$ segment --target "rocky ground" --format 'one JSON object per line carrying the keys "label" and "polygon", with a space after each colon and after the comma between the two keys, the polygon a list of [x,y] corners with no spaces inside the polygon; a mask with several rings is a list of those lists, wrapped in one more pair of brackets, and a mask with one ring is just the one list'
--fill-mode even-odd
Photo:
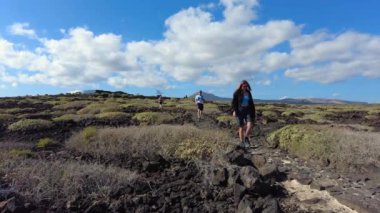
{"label": "rocky ground", "polygon": [[[323,167],[318,164],[304,161],[277,148],[267,147],[264,142],[265,136],[270,130],[283,125],[275,121],[264,120],[259,116],[258,124],[255,128],[252,143],[258,144],[259,148],[244,150],[237,148],[222,157],[230,164],[227,166],[215,165],[211,163],[171,158],[166,159],[159,155],[148,158],[138,157],[112,161],[107,163],[135,171],[143,177],[128,186],[113,192],[109,198],[101,200],[76,197],[53,205],[47,201],[43,203],[33,203],[25,199],[24,195],[12,190],[11,185],[5,174],[0,174],[0,212],[7,212],[269,212],[378,212],[380,208],[380,172],[375,168],[358,173],[337,173],[328,167]],[[81,124],[65,123],[52,129],[36,133],[9,134],[3,129],[0,141],[21,141],[27,138],[31,140],[46,135],[64,141],[70,136],[72,132],[84,126],[105,124],[89,120]],[[178,124],[192,123],[196,126],[204,129],[221,128],[231,132],[238,144],[235,130],[217,122],[212,115],[206,115],[199,123],[195,118],[195,113],[191,114],[180,111],[184,115],[174,122]],[[70,152],[61,147],[48,151],[37,151],[33,158],[41,159],[94,161],[93,157]],[[132,122],[112,124],[112,126],[139,125]]]}

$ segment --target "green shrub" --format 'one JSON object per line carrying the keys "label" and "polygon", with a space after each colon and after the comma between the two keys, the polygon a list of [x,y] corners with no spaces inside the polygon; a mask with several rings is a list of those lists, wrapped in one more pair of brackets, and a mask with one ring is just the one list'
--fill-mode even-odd
{"label": "green shrub", "polygon": [[49,138],[43,138],[41,139],[37,142],[36,147],[40,149],[45,149],[56,145],[56,142],[53,140]]}
{"label": "green shrub", "polygon": [[13,149],[9,151],[9,153],[11,156],[12,157],[31,157],[32,155],[32,151],[29,149]]}
{"label": "green shrub", "polygon": [[64,115],[54,118],[53,119],[54,122],[68,122],[72,121],[75,122],[79,122],[87,119],[91,119],[95,117],[94,115],[90,114],[76,115],[78,114],[64,114]]}
{"label": "green shrub", "polygon": [[13,114],[28,113],[33,112],[36,110],[33,108],[10,108],[12,109],[7,109],[6,112],[9,113]]}
{"label": "green shrub", "polygon": [[37,130],[41,130],[45,129],[50,128],[54,125],[53,124],[51,121],[40,119],[24,119],[19,121],[18,121],[15,123],[12,124],[7,128],[11,131],[24,131]]}
{"label": "green shrub", "polygon": [[86,128],[82,130],[81,136],[87,141],[88,141],[92,138],[96,136],[97,129],[94,127],[86,127]]}
{"label": "green shrub", "polygon": [[172,115],[168,113],[164,112],[140,112],[142,113],[138,113],[133,116],[133,119],[135,119],[142,123],[149,124],[159,124],[168,123],[175,119],[176,118]]}
{"label": "green shrub", "polygon": [[131,115],[123,112],[106,112],[102,113],[95,115],[96,118],[104,120],[119,121],[129,120],[131,117]]}
{"label": "green shrub", "polygon": [[79,114],[91,114],[95,115],[95,114],[107,112],[119,112],[123,110],[123,109],[122,105],[118,103],[113,102],[111,103],[93,103],[85,107],[77,112]]}
{"label": "green shrub", "polygon": [[302,158],[316,160],[325,165],[331,162],[331,166],[335,167],[340,170],[356,169],[372,165],[380,166],[380,133],[361,131],[360,128],[355,128],[359,130],[353,130],[353,127],[336,126],[326,125],[289,125],[273,132],[267,137],[267,141],[272,145],[276,146],[277,145],[286,150]]}

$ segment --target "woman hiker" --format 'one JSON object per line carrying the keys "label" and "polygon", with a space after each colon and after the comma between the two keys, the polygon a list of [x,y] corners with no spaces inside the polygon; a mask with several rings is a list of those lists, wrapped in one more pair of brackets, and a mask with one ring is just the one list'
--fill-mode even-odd
{"label": "woman hiker", "polygon": [[255,120],[255,108],[251,92],[251,88],[249,84],[246,80],[243,80],[235,91],[233,95],[232,106],[233,112],[233,116],[237,118],[238,123],[239,127],[239,137],[241,142],[240,147],[245,148],[251,147],[250,146],[249,136],[253,127],[253,123]]}

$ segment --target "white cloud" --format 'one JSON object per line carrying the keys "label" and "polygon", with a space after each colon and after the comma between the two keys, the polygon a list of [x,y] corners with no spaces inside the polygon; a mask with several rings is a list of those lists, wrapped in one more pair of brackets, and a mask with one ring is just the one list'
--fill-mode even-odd
{"label": "white cloud", "polygon": [[341,95],[340,94],[336,92],[332,94],[333,97],[337,97]]}
{"label": "white cloud", "polygon": [[269,86],[271,85],[272,81],[268,79],[265,79],[257,81],[257,83],[258,85]]}
{"label": "white cloud", "polygon": [[29,23],[15,23],[8,27],[8,31],[12,34],[14,35],[25,36],[31,38],[37,38],[37,36],[36,32],[32,29],[29,28]]}
{"label": "white cloud", "polygon": [[329,35],[325,33],[317,33],[310,35],[301,36],[292,41],[292,50],[289,56],[290,60],[291,68],[285,71],[285,75],[300,80],[311,80],[323,83],[330,83],[345,80],[353,76],[376,77],[380,77],[380,71],[378,68],[380,65],[380,36],[371,35],[357,32],[346,32],[338,35]]}

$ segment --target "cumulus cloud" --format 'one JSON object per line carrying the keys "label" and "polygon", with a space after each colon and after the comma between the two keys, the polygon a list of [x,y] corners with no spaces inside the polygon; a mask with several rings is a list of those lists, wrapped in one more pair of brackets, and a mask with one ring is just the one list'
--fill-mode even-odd
{"label": "cumulus cloud", "polygon": [[[379,65],[380,45],[379,36],[355,32],[346,32],[336,35],[321,30],[309,35],[302,34],[302,27],[289,20],[274,20],[261,24],[254,23],[257,17],[256,9],[259,5],[258,0],[221,0],[220,4],[223,8],[223,20],[217,20],[209,10],[216,5],[193,7],[182,10],[168,18],[165,22],[166,29],[161,40],[149,41],[136,41],[124,43],[121,36],[112,33],[94,34],[91,30],[81,27],[60,30],[63,35],[60,39],[38,38],[40,46],[33,50],[22,49],[10,41],[0,38],[0,66],[4,67],[0,77],[1,81],[13,84],[28,83],[41,83],[66,86],[74,86],[104,82],[116,87],[132,86],[162,88],[171,88],[171,82],[191,81],[201,85],[225,85],[243,79],[251,79],[258,74],[262,75],[279,70],[285,70],[285,76],[296,79],[329,83],[344,80],[353,76],[380,77]],[[17,23],[8,28],[12,34],[37,38],[35,31],[29,27],[29,23]],[[276,51],[276,47],[289,42],[290,51]],[[264,80],[257,83],[270,86],[271,80]]]}
{"label": "cumulus cloud", "polygon": [[333,35],[319,32],[314,34],[301,36],[291,41],[292,47],[292,51],[288,55],[290,61],[289,63],[292,67],[286,70],[285,75],[300,80],[311,80],[323,83],[330,83],[345,80],[353,76],[376,77],[380,77],[380,71],[378,68],[380,65],[380,36],[371,35],[357,32],[347,32],[337,35]]}
{"label": "cumulus cloud", "polygon": [[257,81],[257,83],[258,85],[269,86],[272,84],[272,81],[268,79],[265,79]]}
{"label": "cumulus cloud", "polygon": [[36,32],[32,29],[29,28],[29,23],[14,23],[14,24],[8,27],[8,31],[12,34],[14,35],[25,36],[31,38],[37,38],[37,36]]}

